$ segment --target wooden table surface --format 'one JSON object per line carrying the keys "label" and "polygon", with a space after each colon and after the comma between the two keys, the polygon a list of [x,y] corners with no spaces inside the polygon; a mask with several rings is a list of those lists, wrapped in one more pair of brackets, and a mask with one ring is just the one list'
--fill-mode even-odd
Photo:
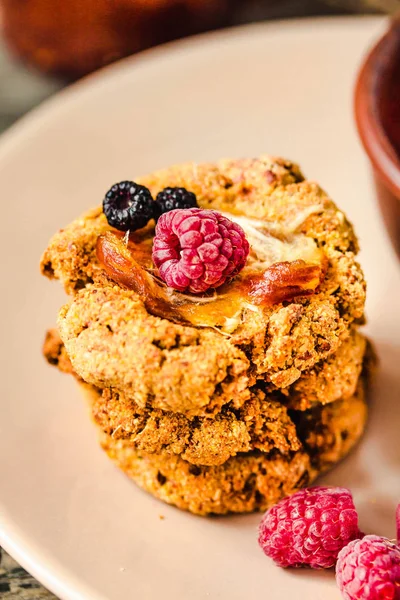
{"label": "wooden table surface", "polygon": [[[63,87],[62,83],[30,71],[10,56],[0,38],[0,132],[7,128],[22,115],[48,97]],[[377,12],[389,10],[398,3],[400,8],[400,0],[281,0],[277,1],[269,0],[245,0],[235,17],[235,22],[243,23],[268,19],[272,19],[319,15]],[[0,548],[0,600],[48,600],[56,598],[12,559],[5,551]]]}

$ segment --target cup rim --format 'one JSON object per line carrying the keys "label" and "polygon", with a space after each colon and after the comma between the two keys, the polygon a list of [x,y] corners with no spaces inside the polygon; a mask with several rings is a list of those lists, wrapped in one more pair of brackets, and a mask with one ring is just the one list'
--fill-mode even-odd
{"label": "cup rim", "polygon": [[354,96],[354,107],[357,129],[364,147],[373,166],[380,178],[384,180],[389,189],[400,199],[400,158],[396,152],[385,131],[378,116],[378,105],[379,91],[391,60],[396,56],[396,49],[400,60],[400,21],[393,21],[389,28],[368,54],[363,63],[357,77]]}

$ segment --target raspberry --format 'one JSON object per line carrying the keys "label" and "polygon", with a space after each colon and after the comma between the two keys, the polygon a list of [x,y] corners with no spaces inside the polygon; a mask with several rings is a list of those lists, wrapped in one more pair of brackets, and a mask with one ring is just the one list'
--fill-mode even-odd
{"label": "raspberry", "polygon": [[285,498],[266,512],[260,525],[259,534],[259,543],[265,554],[273,559],[277,565],[284,567],[294,567],[309,566],[316,569],[329,568],[335,565],[339,551],[351,541],[362,536],[358,527],[358,517],[350,491],[344,488],[328,487],[315,487],[302,490],[289,497]]}
{"label": "raspberry", "polygon": [[336,579],[344,600],[400,600],[400,548],[386,538],[374,535],[367,535],[363,539],[353,541],[343,548],[339,554],[336,569]]}
{"label": "raspberry", "polygon": [[109,224],[113,227],[119,230],[125,231],[129,230],[134,231],[145,226],[154,215],[154,202],[151,193],[147,188],[132,181],[123,181],[112,186],[106,195],[103,201],[103,211]]}
{"label": "raspberry", "polygon": [[396,510],[396,528],[397,538],[397,542],[400,546],[400,503],[399,503]]}
{"label": "raspberry", "polygon": [[244,266],[249,252],[249,244],[241,227],[216,211],[193,208],[184,210],[174,210],[161,215],[157,223],[153,245],[153,261],[158,268],[161,278],[171,287],[180,291],[189,291],[194,294],[204,292],[211,288],[216,288],[235,276]]}
{"label": "raspberry", "polygon": [[177,209],[187,209],[195,207],[198,207],[197,200],[195,194],[183,188],[176,187],[172,188],[168,187],[157,194],[154,208],[156,221],[160,216],[162,214]]}

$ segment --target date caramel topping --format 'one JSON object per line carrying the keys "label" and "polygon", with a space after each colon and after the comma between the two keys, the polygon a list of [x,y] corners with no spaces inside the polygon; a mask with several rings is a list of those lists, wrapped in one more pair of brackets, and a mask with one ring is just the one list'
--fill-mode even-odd
{"label": "date caramel topping", "polygon": [[[155,229],[150,225],[139,231],[131,233],[126,246],[120,232],[108,231],[99,237],[97,243],[97,257],[109,278],[120,285],[136,292],[142,299],[149,313],[182,324],[218,328],[221,332],[229,334],[236,330],[242,321],[243,311],[262,312],[276,304],[313,294],[321,284],[326,272],[326,258],[313,239],[290,230],[290,223],[280,227],[245,217],[229,215],[232,220],[236,220],[244,230],[251,246],[250,254],[244,268],[234,279],[215,290],[200,296],[177,292],[170,288],[160,279],[152,261],[152,243]],[[309,207],[302,221],[321,207]],[[302,225],[297,215],[296,228]]]}

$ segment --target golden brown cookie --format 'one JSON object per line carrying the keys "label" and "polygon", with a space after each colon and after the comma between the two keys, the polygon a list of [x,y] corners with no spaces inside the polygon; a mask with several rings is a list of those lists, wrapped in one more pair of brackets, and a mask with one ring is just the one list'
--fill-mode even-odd
{"label": "golden brown cookie", "polygon": [[[190,463],[209,466],[222,464],[235,454],[257,450],[267,452],[276,449],[284,454],[302,447],[294,425],[298,420],[294,412],[289,416],[287,407],[284,403],[296,405],[298,398],[297,393],[287,398],[277,391],[265,393],[256,387],[249,390],[249,399],[239,408],[235,408],[232,402],[223,406],[221,412],[213,416],[189,418],[182,414],[139,406],[131,399],[109,388],[92,393],[91,414],[96,424],[106,433],[116,440],[121,439],[129,441],[138,450],[151,454],[156,453],[177,454]],[[65,350],[57,332],[53,331],[47,334],[44,346],[44,352],[49,362],[58,366],[60,370],[74,374],[71,364],[65,356]],[[336,392],[345,390],[350,392],[342,397],[344,399],[354,394],[362,365],[362,359],[358,362],[358,350],[361,345],[364,354],[365,341],[360,334],[353,334],[354,339],[362,338],[362,343],[353,343],[356,367],[351,375],[352,385],[345,376],[343,385],[331,385]],[[304,374],[299,381],[306,381],[310,377],[310,384],[303,384],[305,390],[311,389],[323,404],[327,399],[323,392],[326,390],[325,377],[319,378],[312,372],[310,375]],[[338,357],[336,373],[343,369],[344,375],[352,370]],[[308,418],[312,418],[316,411],[308,411]],[[327,368],[328,373],[335,371],[331,365]],[[299,409],[304,410],[305,398]],[[347,348],[342,354],[350,354]],[[322,387],[320,391],[317,390],[319,383]]]}
{"label": "golden brown cookie", "polygon": [[[337,352],[311,369],[304,371],[300,378],[292,385],[280,390],[272,384],[264,386],[259,381],[259,387],[269,394],[273,394],[288,408],[296,410],[307,410],[320,403],[325,404],[350,397],[354,394],[364,363],[368,363],[370,371],[376,361],[376,357],[371,343],[355,329],[352,329],[349,338],[340,345]],[[47,331],[43,348],[43,354],[50,364],[57,366],[60,370],[78,377],[73,368],[57,329]],[[278,389],[281,393],[281,397],[277,396]]]}
{"label": "golden brown cookie", "polygon": [[159,454],[164,451],[168,454],[177,454],[190,463],[209,466],[224,464],[230,457],[256,449],[266,453],[275,448],[283,453],[298,450],[301,445],[296,432],[296,428],[285,407],[276,400],[266,397],[262,391],[255,389],[250,392],[250,398],[240,409],[234,410],[228,407],[213,417],[197,417],[190,419],[179,413],[166,412],[159,409],[142,410],[132,401],[106,389],[95,398],[92,404],[92,416],[97,425],[114,439],[125,439],[138,449],[150,454]]}
{"label": "golden brown cookie", "polygon": [[[199,514],[234,512],[245,512],[264,509],[282,496],[308,484],[347,454],[361,436],[364,429],[367,415],[364,386],[375,361],[371,350],[368,350],[363,375],[353,396],[324,406],[320,404],[308,411],[290,411],[289,416],[284,407],[275,402],[268,402],[258,390],[251,391],[251,400],[239,411],[232,411],[225,422],[226,410],[215,419],[195,418],[191,421],[182,415],[156,410],[140,411],[128,401],[120,398],[109,390],[102,391],[81,381],[81,387],[90,401],[91,411],[102,433],[102,443],[110,457],[140,485],[165,501]],[[64,371],[74,374],[60,340],[54,331],[47,335],[44,349],[48,360]],[[264,442],[264,451],[240,452],[241,436],[251,436]],[[209,461],[210,467],[198,464]]]}
{"label": "golden brown cookie", "polygon": [[91,211],[54,236],[42,259],[42,272],[49,277],[60,279],[68,292],[76,295],[71,303],[61,310],[59,318],[60,333],[75,371],[86,381],[99,387],[112,387],[144,408],[149,403],[154,407],[192,415],[216,412],[233,397],[238,407],[248,400],[248,389],[258,378],[283,390],[297,381],[301,374],[332,355],[349,336],[351,323],[363,320],[365,285],[361,269],[355,259],[357,242],[351,225],[317,184],[304,179],[298,167],[287,161],[264,156],[258,159],[222,161],[216,164],[176,166],[139,180],[150,188],[153,194],[167,186],[183,186],[197,194],[199,205],[228,213],[244,227],[260,264],[302,259],[323,264],[326,273],[317,293],[288,302],[260,308],[247,302],[237,304],[225,302],[223,310],[213,310],[211,304],[202,313],[204,320],[193,325],[180,324],[150,313],[139,296],[133,291],[123,289],[109,280],[95,256],[98,236],[109,228],[100,208]]}
{"label": "golden brown cookie", "polygon": [[275,450],[269,453],[251,452],[231,458],[221,466],[202,467],[191,464],[180,457],[165,454],[148,454],[134,448],[125,440],[116,440],[103,433],[101,439],[103,448],[114,462],[141,487],[167,503],[200,515],[249,512],[266,509],[284,496],[292,493],[314,481],[317,476],[329,469],[346,455],[357,442],[362,434],[366,423],[367,411],[364,395],[364,385],[361,380],[357,392],[350,400],[339,401],[319,409],[308,421],[301,421],[306,413],[297,413],[300,417],[298,428],[300,432],[304,426],[304,439],[302,449],[284,455]]}

